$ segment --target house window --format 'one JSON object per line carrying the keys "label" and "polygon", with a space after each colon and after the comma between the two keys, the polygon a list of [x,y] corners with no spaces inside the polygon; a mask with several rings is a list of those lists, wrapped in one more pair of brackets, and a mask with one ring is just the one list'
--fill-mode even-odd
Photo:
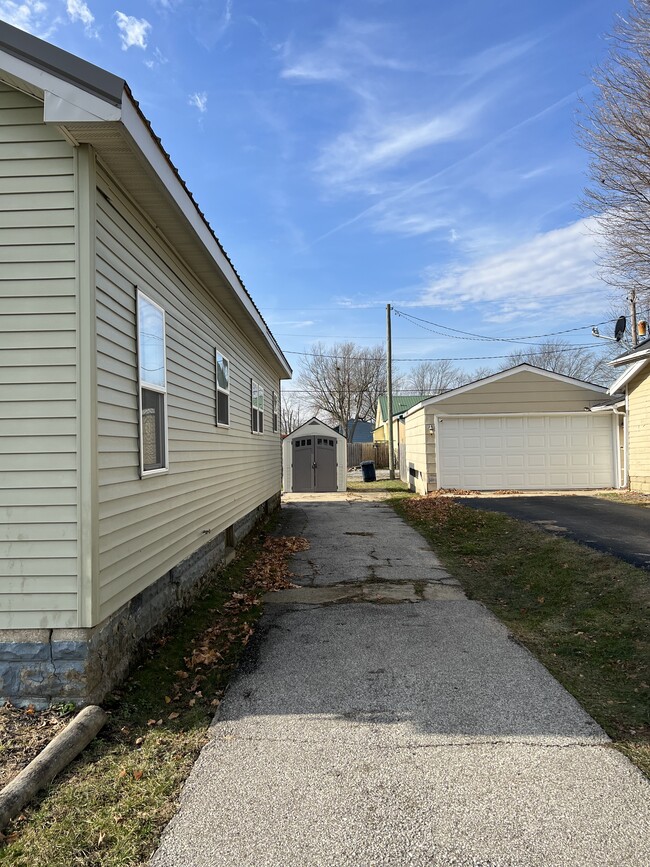
{"label": "house window", "polygon": [[279,408],[278,395],[274,390],[272,393],[272,426],[273,432],[278,432],[278,418]]}
{"label": "house window", "polygon": [[263,433],[264,429],[264,391],[263,386],[251,379],[251,428],[254,433]]}
{"label": "house window", "polygon": [[229,360],[216,349],[216,424],[222,426],[229,426]]}
{"label": "house window", "polygon": [[137,340],[139,384],[140,432],[140,469],[142,475],[164,471],[168,469],[167,450],[167,393],[166,370],[165,325],[165,311],[139,291],[137,297]]}

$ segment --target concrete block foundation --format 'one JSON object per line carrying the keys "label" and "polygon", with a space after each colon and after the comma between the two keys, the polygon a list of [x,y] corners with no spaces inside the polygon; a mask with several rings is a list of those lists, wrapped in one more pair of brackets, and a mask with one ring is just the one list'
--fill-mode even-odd
{"label": "concrete block foundation", "polygon": [[[91,628],[59,629],[0,630],[0,701],[20,706],[32,705],[41,708],[60,703],[72,703],[78,706],[99,703],[123,679],[145,640],[161,628],[169,619],[188,607],[206,585],[208,572],[225,561],[227,551],[225,531],[207,542],[192,555],[176,565],[103,622]],[[278,493],[242,518],[232,528],[231,539],[237,544],[247,536],[261,520],[279,507],[280,497]]]}

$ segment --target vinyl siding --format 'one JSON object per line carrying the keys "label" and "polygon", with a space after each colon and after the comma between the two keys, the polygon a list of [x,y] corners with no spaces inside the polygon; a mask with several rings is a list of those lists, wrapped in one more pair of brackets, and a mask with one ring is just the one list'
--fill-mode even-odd
{"label": "vinyl siding", "polygon": [[[271,391],[279,392],[278,378],[205,289],[127,201],[106,174],[98,172],[97,223],[97,338],[98,384],[99,567],[100,617],[105,618],[196,550],[280,490],[281,454],[279,433],[272,433]],[[167,351],[169,472],[140,479],[139,475],[136,318],[136,287],[165,310]],[[230,363],[230,428],[215,426],[215,348],[226,354]],[[264,434],[251,434],[250,409],[250,378],[265,386]]]}
{"label": "vinyl siding", "polygon": [[437,414],[485,414],[582,411],[586,407],[603,401],[605,393],[543,376],[530,371],[523,371],[497,381],[476,387],[470,391],[438,401],[433,405]]}
{"label": "vinyl siding", "polygon": [[55,130],[44,125],[41,103],[0,83],[0,393],[0,628],[48,628],[77,626],[77,385],[77,309],[75,267],[75,178],[72,146]]}
{"label": "vinyl siding", "polygon": [[650,492],[650,376],[646,367],[628,386],[628,435],[630,488],[637,491]]}
{"label": "vinyl siding", "polygon": [[436,487],[435,449],[435,437],[427,431],[427,424],[433,423],[434,417],[433,410],[423,408],[405,417],[406,476],[405,480],[410,488],[420,494],[425,494]]}

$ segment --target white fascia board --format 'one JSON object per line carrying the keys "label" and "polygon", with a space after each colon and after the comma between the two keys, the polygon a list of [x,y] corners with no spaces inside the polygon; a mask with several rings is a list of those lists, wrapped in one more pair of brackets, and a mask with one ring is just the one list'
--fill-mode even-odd
{"label": "white fascia board", "polygon": [[638,360],[650,359],[650,348],[645,347],[637,352],[632,352],[625,355],[625,356],[614,359],[608,362],[608,364],[615,367],[620,366],[634,362]]}
{"label": "white fascia board", "polygon": [[128,94],[125,92],[122,103],[122,122],[131,138],[170,194],[185,218],[191,225],[202,244],[209,252],[219,269],[234,291],[246,311],[267,341],[278,361],[289,377],[292,371],[271,338],[266,338],[268,329],[242,285],[233,268],[221,249],[161,150]]}
{"label": "white fascia board", "polygon": [[625,371],[609,388],[608,393],[612,395],[623,390],[629,381],[635,377],[650,361],[650,357],[648,358],[643,358],[637,361],[625,370]]}
{"label": "white fascia board", "polygon": [[80,88],[5,51],[0,51],[0,69],[19,81],[24,82],[29,92],[44,100],[44,119],[46,123],[115,121],[121,119],[121,108]]}
{"label": "white fascia board", "polygon": [[[305,428],[319,426],[325,429],[330,435],[333,434],[342,439],[347,440],[347,437],[337,431],[332,427],[315,416],[300,425],[288,434],[285,439],[293,437]],[[305,430],[305,433],[299,435],[306,435],[310,432]]]}
{"label": "white fascia board", "polygon": [[455,397],[474,390],[487,384],[496,382],[522,372],[532,372],[541,376],[564,383],[583,387],[601,394],[607,394],[608,390],[605,386],[601,386],[561,374],[541,369],[526,363],[522,363],[514,367],[483,378],[427,399],[408,410],[405,414],[405,417],[418,410],[438,403],[450,398]]}

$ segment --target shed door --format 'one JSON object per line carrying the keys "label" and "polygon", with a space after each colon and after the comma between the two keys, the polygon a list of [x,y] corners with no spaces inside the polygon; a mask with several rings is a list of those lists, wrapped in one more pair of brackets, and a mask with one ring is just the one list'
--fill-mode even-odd
{"label": "shed door", "polygon": [[314,450],[313,437],[302,437],[293,440],[292,449],[292,463],[293,479],[292,490],[296,492],[309,492],[313,490],[313,474]]}
{"label": "shed door", "polygon": [[443,488],[490,490],[541,490],[613,487],[615,483],[615,453],[611,418],[586,412],[579,415],[509,416],[441,417],[438,424],[439,486]]}
{"label": "shed door", "polygon": [[315,468],[314,491],[321,492],[336,491],[337,487],[337,480],[336,476],[337,462],[336,458],[337,448],[336,439],[325,437],[315,437]]}

